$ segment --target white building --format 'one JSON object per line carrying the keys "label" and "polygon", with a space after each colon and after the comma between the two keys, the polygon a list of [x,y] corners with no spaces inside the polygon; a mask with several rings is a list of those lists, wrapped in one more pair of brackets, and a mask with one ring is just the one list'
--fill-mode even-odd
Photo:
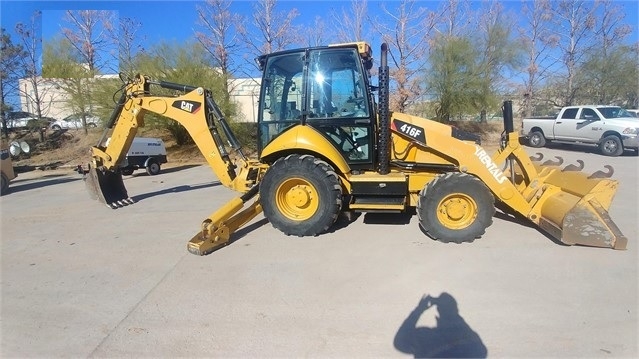
{"label": "white building", "polygon": [[237,118],[233,120],[240,122],[257,122],[259,92],[260,94],[261,79],[256,79],[246,78],[244,79],[231,79],[228,84],[231,98],[233,102],[237,104],[238,110]]}
{"label": "white building", "polygon": [[[231,100],[237,104],[238,115],[231,120],[239,122],[257,122],[258,101],[260,88],[260,79],[254,79],[246,78],[244,79],[233,79],[229,80],[228,84]],[[39,95],[42,101],[41,108],[43,116],[61,119],[74,113],[68,102],[71,97],[56,83],[55,79],[38,77],[37,82]],[[28,112],[35,113],[34,94],[35,92],[31,81],[27,79],[19,79],[20,93],[20,100],[21,110]],[[117,78],[119,75],[99,75],[94,78],[97,80],[107,78]]]}

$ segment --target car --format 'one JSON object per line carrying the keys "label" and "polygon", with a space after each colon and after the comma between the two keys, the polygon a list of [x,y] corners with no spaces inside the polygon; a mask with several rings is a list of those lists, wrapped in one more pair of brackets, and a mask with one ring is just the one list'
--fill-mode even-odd
{"label": "car", "polygon": [[[60,120],[57,120],[51,123],[49,127],[53,130],[70,129],[82,129],[82,118],[81,114],[73,114]],[[87,128],[94,128],[99,126],[101,122],[99,117],[90,114],[86,114],[86,122]]]}
{"label": "car", "polygon": [[[28,112],[20,111],[15,112],[8,112],[6,116],[7,129],[11,129],[11,130],[32,128],[38,127],[38,123],[41,122],[41,127],[47,128],[50,123],[55,121],[55,119],[48,117],[42,117],[39,121],[37,115]],[[0,128],[2,128],[4,124],[0,121]]]}
{"label": "car", "polygon": [[585,106],[568,106],[563,108],[555,118],[523,118],[522,123],[522,135],[528,139],[528,144],[532,147],[543,147],[547,142],[554,141],[561,143],[577,143],[597,145],[604,156],[618,156],[624,153],[624,149],[631,149],[639,155],[639,130],[637,118],[632,116],[628,111],[618,106],[596,105],[587,105]]}
{"label": "car", "polygon": [[634,117],[639,118],[639,109],[627,109],[626,111]]}

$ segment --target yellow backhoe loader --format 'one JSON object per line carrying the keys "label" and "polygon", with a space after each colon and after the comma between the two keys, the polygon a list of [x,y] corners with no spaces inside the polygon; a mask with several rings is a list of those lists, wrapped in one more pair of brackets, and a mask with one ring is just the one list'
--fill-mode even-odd
{"label": "yellow backhoe loader", "polygon": [[[599,171],[591,175],[581,172],[582,164],[559,167],[559,163],[529,157],[519,143],[518,135],[514,132],[511,101],[504,102],[504,130],[499,149],[491,156],[480,145],[478,136],[441,123],[389,110],[389,75],[386,44],[382,44],[378,86],[371,85],[372,51],[368,44],[360,42],[284,51],[261,56],[257,59],[263,72],[258,113],[258,159],[248,159],[208,89],[154,80],[141,75],[124,82],[121,96],[99,143],[93,148],[86,181],[91,193],[100,201],[113,208],[133,203],[126,191],[118,165],[123,159],[139,127],[143,126],[145,114],[151,112],[176,120],[186,128],[222,184],[241,193],[205,219],[199,232],[189,241],[187,248],[192,254],[205,255],[227,244],[233,232],[262,212],[272,225],[287,235],[314,236],[323,233],[333,225],[341,211],[382,212],[416,211],[420,225],[428,236],[444,242],[471,242],[482,235],[491,224],[496,206],[508,213],[521,215],[563,243],[625,249],[628,241],[609,217],[607,212],[617,188],[617,181],[609,179],[612,171]],[[155,86],[176,91],[172,96],[154,95],[151,89]],[[102,145],[107,133],[112,130],[108,146]],[[223,134],[231,150],[224,145]]]}

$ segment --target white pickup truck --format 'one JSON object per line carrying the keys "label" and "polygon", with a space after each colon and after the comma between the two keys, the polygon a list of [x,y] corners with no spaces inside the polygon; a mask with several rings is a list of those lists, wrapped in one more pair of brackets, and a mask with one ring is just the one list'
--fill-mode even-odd
{"label": "white pickup truck", "polygon": [[528,139],[528,144],[533,147],[542,147],[548,142],[553,141],[565,143],[580,143],[597,145],[601,153],[608,156],[619,156],[627,149],[633,149],[636,155],[639,150],[639,118],[634,117],[622,108],[614,106],[569,106],[561,109],[556,118],[524,118],[522,124],[522,135]]}

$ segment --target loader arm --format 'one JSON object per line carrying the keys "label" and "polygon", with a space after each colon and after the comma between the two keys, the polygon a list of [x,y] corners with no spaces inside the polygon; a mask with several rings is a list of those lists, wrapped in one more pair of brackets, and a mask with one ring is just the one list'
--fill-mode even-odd
{"label": "loader arm", "polygon": [[[257,182],[268,167],[254,160],[248,160],[242,152],[241,147],[212,96],[210,91],[202,88],[161,81],[152,81],[139,74],[135,79],[128,81],[123,88],[123,93],[107,125],[104,133],[98,144],[91,148],[92,158],[87,179],[87,186],[93,197],[113,208],[134,203],[126,191],[118,165],[124,160],[139,127],[144,127],[144,118],[147,113],[155,113],[177,121],[187,130],[209,165],[222,184],[228,188],[242,193],[203,221],[201,232],[194,236],[188,247],[189,251],[198,254],[206,254],[228,243],[231,234],[262,211],[257,199],[258,189]],[[152,85],[184,93],[177,96],[153,95],[151,91]],[[237,155],[235,163],[231,158],[223,142],[218,126],[222,129],[228,142]],[[108,145],[103,145],[106,135],[112,128],[112,134]],[[244,204],[254,200],[244,211],[240,212]]]}
{"label": "loader arm", "polygon": [[510,208],[509,212],[523,216],[552,236],[563,243],[623,249],[627,247],[627,239],[609,217],[608,211],[617,188],[617,182],[609,178],[613,171],[589,175],[580,171],[584,166],[570,165],[560,169],[561,162],[533,163],[542,160],[530,158],[520,144],[516,133],[507,131],[502,138],[502,147],[492,156],[478,144],[468,140],[463,134],[457,133],[449,126],[406,114],[393,113],[391,125],[394,134],[393,151],[395,159],[400,157],[406,163],[427,163],[431,166],[450,166],[459,171],[471,174],[479,179],[489,188],[497,202]]}

